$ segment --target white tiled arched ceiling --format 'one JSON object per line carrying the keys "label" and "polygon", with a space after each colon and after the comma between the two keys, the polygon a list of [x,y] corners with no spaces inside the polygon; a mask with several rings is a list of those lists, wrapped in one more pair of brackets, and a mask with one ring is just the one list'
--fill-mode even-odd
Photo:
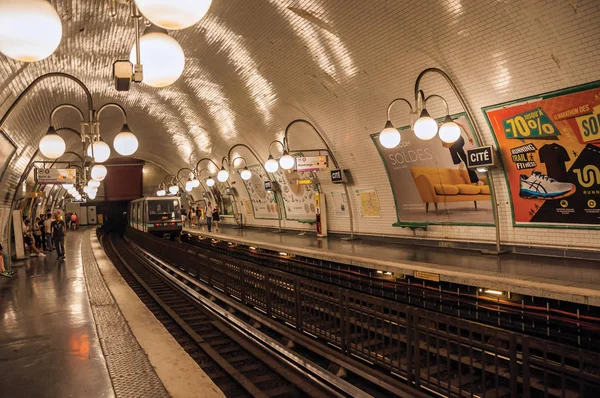
{"label": "white tiled arched ceiling", "polygon": [[[172,86],[160,89],[135,84],[130,92],[116,92],[111,77],[111,66],[116,59],[127,59],[135,37],[127,5],[119,3],[117,18],[108,16],[109,0],[52,0],[63,22],[64,37],[57,51],[45,61],[29,64],[15,62],[0,55],[0,116],[29,83],[42,74],[58,70],[79,77],[92,91],[96,108],[107,102],[119,102],[128,112],[130,126],[141,141],[137,156],[153,162],[173,173],[207,155],[219,162],[234,143],[251,145],[266,159],[268,144],[281,135],[289,120],[306,118],[321,128],[343,166],[351,170],[355,187],[377,188],[384,216],[376,219],[361,219],[355,209],[357,233],[412,236],[412,231],[391,227],[396,220],[394,203],[385,171],[369,135],[384,127],[386,105],[398,95],[411,99],[415,77],[426,67],[440,67],[451,75],[462,90],[488,143],[493,143],[480,109],[484,106],[600,79],[600,2],[596,0],[406,0],[215,0],[206,18],[191,28],[170,33],[181,43],[187,57],[184,75]],[[1,185],[3,199],[14,187],[48,125],[48,114],[55,105],[68,101],[85,107],[84,96],[75,84],[61,79],[49,79],[38,86],[3,127],[20,147]],[[558,231],[513,229],[505,180],[497,175],[503,241],[536,244],[542,231],[545,244],[600,247],[596,232],[571,231],[567,243]],[[417,234],[426,238],[489,241],[495,239],[493,227],[438,226]],[[453,113],[462,110],[443,81],[436,76],[426,76],[422,88],[449,98]],[[110,143],[122,121],[117,111],[107,110],[102,117],[102,135]],[[298,125],[291,134],[292,146],[321,146],[312,131]],[[66,110],[57,116],[56,126],[79,127],[75,115]],[[331,219],[331,230],[349,231],[348,220]],[[396,125],[406,124],[399,109],[393,115]],[[270,220],[250,220],[253,224],[274,225]],[[69,148],[79,149],[76,138],[69,140]],[[305,227],[289,221],[284,226],[298,228]],[[243,148],[238,153],[252,159]]]}

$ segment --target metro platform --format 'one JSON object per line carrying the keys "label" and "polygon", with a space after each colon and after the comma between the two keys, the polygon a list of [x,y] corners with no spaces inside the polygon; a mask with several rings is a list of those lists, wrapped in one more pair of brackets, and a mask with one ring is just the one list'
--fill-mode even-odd
{"label": "metro platform", "polygon": [[206,225],[190,228],[184,226],[184,232],[240,245],[318,259],[372,269],[392,272],[396,275],[412,275],[416,272],[425,273],[429,276],[438,277],[440,281],[485,288],[600,307],[600,275],[597,261],[521,254],[486,255],[474,250],[441,248],[412,245],[369,238],[347,241],[334,237],[319,238],[313,233],[299,233],[295,230],[275,234],[273,230],[248,227],[240,229],[230,224],[220,223],[220,232],[208,232]]}
{"label": "metro platform", "polygon": [[9,397],[224,397],[221,392],[137,297],[108,259],[91,228],[84,228],[66,235],[66,261],[57,262],[56,252],[48,252],[46,257],[34,257],[14,263],[12,268],[18,272],[13,278],[0,280],[0,373],[4,381],[0,390],[0,396]]}

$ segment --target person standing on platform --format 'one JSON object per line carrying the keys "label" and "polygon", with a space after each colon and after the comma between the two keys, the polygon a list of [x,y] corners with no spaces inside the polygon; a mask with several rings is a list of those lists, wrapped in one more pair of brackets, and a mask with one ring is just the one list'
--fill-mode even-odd
{"label": "person standing on platform", "polygon": [[41,235],[42,235],[39,224],[40,224],[40,218],[38,217],[37,216],[32,226],[33,236],[35,241],[35,245],[37,249],[39,249],[43,250],[42,246],[42,242]]}
{"label": "person standing on platform", "polygon": [[77,217],[76,213],[73,213],[71,216],[71,230],[75,230],[77,225],[76,220],[77,222]]}
{"label": "person standing on platform", "polygon": [[205,207],[205,214],[208,231],[209,232],[211,232],[212,226],[212,203],[209,201],[208,201]]}
{"label": "person standing on platform", "polygon": [[34,240],[32,236],[32,229],[30,220],[26,219],[23,224],[24,224],[24,228],[23,235],[25,246],[29,247],[30,251],[30,257],[34,257],[38,256],[45,257],[45,254],[39,251],[35,245]]}
{"label": "person standing on platform", "polygon": [[45,215],[41,214],[39,218],[39,220],[40,220],[38,224],[40,229],[41,235],[41,239],[42,249],[43,251],[47,251],[47,245],[45,229],[45,224],[44,226],[45,219]]}
{"label": "person standing on platform", "polygon": [[195,210],[196,216],[196,223],[199,228],[200,225],[201,218],[202,216],[199,202],[196,206]]}
{"label": "person standing on platform", "polygon": [[216,232],[219,232],[219,224],[220,218],[218,208],[219,207],[215,206],[214,207],[212,211],[212,219],[215,224],[216,230]]}
{"label": "person standing on platform", "polygon": [[53,237],[52,239],[51,226],[53,221],[51,215],[47,214],[46,215],[44,222],[44,228],[46,237],[47,245],[47,249],[48,251],[52,251],[54,250]]}
{"label": "person standing on platform", "polygon": [[65,259],[65,254],[64,241],[66,230],[66,225],[57,212],[54,220],[51,225],[51,229],[54,242],[57,252],[57,259],[61,260]]}

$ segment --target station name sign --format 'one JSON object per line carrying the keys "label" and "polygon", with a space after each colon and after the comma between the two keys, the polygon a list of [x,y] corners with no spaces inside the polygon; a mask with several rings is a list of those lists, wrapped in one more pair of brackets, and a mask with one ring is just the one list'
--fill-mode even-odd
{"label": "station name sign", "polygon": [[36,172],[35,174],[37,183],[42,184],[76,184],[76,169],[69,169],[47,168],[36,168]]}
{"label": "station name sign", "polygon": [[295,158],[296,160],[296,170],[299,172],[312,172],[324,170],[328,167],[328,156],[312,156],[310,157],[300,156]]}
{"label": "station name sign", "polygon": [[467,150],[467,160],[469,168],[484,167],[492,167],[495,165],[494,156],[494,149],[490,146],[485,146]]}
{"label": "station name sign", "polygon": [[343,169],[335,169],[331,171],[331,177],[332,183],[337,184],[342,184],[346,183],[346,177]]}

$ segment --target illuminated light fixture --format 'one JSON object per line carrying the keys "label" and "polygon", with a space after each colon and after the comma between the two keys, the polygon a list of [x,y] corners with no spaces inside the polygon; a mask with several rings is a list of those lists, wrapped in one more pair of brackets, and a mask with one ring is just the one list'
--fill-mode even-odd
{"label": "illuminated light fixture", "polygon": [[254,247],[249,247],[250,250],[256,250],[256,248]]}
{"label": "illuminated light fixture", "polygon": [[101,182],[97,180],[93,179],[92,179],[88,181],[88,186],[91,188],[98,188],[101,184]]}
{"label": "illuminated light fixture", "polygon": [[282,169],[289,170],[293,168],[295,164],[295,159],[286,151],[283,152],[283,156],[280,158],[279,163]]}
{"label": "illuminated light fixture", "polygon": [[46,157],[50,159],[56,159],[63,155],[66,149],[66,144],[63,138],[59,136],[53,126],[50,126],[45,136],[40,140],[39,147],[39,151]]}
{"label": "illuminated light fixture", "polygon": [[103,165],[94,165],[91,170],[91,177],[96,180],[101,181],[106,177],[107,173],[107,168]]}
{"label": "illuminated light fixture", "polygon": [[67,191],[70,195],[75,196],[75,195],[77,192],[76,188],[74,187],[72,187],[67,190]]}
{"label": "illuminated light fixture", "polygon": [[200,180],[197,179],[195,175],[194,177],[191,181],[191,184],[193,188],[198,188],[200,185]]}
{"label": "illuminated light fixture", "polygon": [[252,176],[252,172],[248,169],[247,165],[241,172],[240,175],[242,179],[246,181],[250,179]]}
{"label": "illuminated light fixture", "polygon": [[488,172],[488,168],[486,167],[477,167],[476,170],[477,172],[482,173],[486,173]]}
{"label": "illuminated light fixture", "polygon": [[67,190],[68,190],[74,187],[74,185],[72,184],[63,184],[62,187]]}
{"label": "illuminated light fixture", "polygon": [[391,276],[392,274],[392,272],[387,271],[386,270],[385,275]]}
{"label": "illuminated light fixture", "polygon": [[132,155],[137,151],[139,144],[137,137],[132,133],[128,125],[129,124],[124,124],[122,128],[120,133],[114,138],[113,145],[114,148],[117,153],[123,156],[128,156]]}
{"label": "illuminated light fixture", "polygon": [[377,270],[376,273],[379,274],[383,274],[383,271],[379,270]]}
{"label": "illuminated light fixture", "polygon": [[192,181],[190,180],[189,179],[186,183],[185,188],[186,192],[190,192],[193,188]]}
{"label": "illuminated light fixture", "polygon": [[211,6],[212,0],[135,0],[135,2],[143,15],[154,24],[163,28],[173,30],[183,29],[192,26],[201,20],[206,14]]}
{"label": "illuminated light fixture", "polygon": [[283,252],[279,252],[279,255],[284,256],[288,256],[288,253]]}
{"label": "illuminated light fixture", "polygon": [[213,187],[215,184],[215,182],[213,178],[211,177],[209,177],[206,181],[207,186],[209,187]]}
{"label": "illuminated light fixture", "polygon": [[157,192],[157,196],[165,196],[166,194],[166,190],[164,189],[159,189]]}
{"label": "illuminated light fixture", "polygon": [[174,195],[178,193],[179,193],[179,189],[178,185],[174,184],[169,187],[169,192]]}
{"label": "illuminated light fixture", "polygon": [[415,123],[413,129],[416,137],[422,140],[429,140],[433,138],[437,134],[438,130],[438,125],[436,121],[431,117],[426,109],[423,109],[421,113],[419,118]]}
{"label": "illuminated light fixture", "polygon": [[95,163],[102,163],[106,161],[110,156],[111,151],[109,145],[103,141],[99,140],[101,141],[96,141],[89,145],[87,150],[87,154],[89,157],[93,157]]}
{"label": "illuminated light fixture", "polygon": [[384,128],[379,135],[380,144],[384,147],[389,149],[394,148],[400,144],[401,140],[401,135],[399,131],[394,127],[389,119],[386,123]]}
{"label": "illuminated light fixture", "polygon": [[39,61],[48,57],[54,52],[60,43],[62,36],[62,25],[58,14],[48,0],[0,0],[0,51],[6,56],[18,61],[27,62]]}
{"label": "illuminated light fixture", "polygon": [[460,138],[461,134],[461,129],[459,125],[453,121],[451,117],[447,115],[439,129],[439,135],[441,140],[446,143],[454,143]]}
{"label": "illuminated light fixture", "polygon": [[[143,67],[143,83],[153,87],[165,87],[174,83],[182,75],[185,65],[185,56],[183,50],[177,41],[171,37],[164,30],[158,31],[155,26],[150,32],[144,34],[140,39],[140,60]],[[134,44],[130,54],[130,60],[134,65],[136,62],[136,48]],[[171,5],[165,6],[165,10],[169,9]]]}
{"label": "illuminated light fixture", "polygon": [[88,194],[88,198],[94,200],[92,199],[96,199],[97,193],[95,192],[91,192]]}
{"label": "illuminated light fixture", "polygon": [[495,295],[501,295],[504,293],[501,291],[494,290],[488,289],[487,289],[483,292],[485,293]]}
{"label": "illuminated light fixture", "polygon": [[278,162],[274,159],[272,155],[269,155],[269,157],[267,161],[265,163],[265,169],[270,173],[274,173],[278,170],[279,166]]}
{"label": "illuminated light fixture", "polygon": [[223,182],[227,181],[227,180],[229,177],[229,172],[226,170],[225,169],[223,165],[221,169],[218,173],[217,176],[218,181]]}

